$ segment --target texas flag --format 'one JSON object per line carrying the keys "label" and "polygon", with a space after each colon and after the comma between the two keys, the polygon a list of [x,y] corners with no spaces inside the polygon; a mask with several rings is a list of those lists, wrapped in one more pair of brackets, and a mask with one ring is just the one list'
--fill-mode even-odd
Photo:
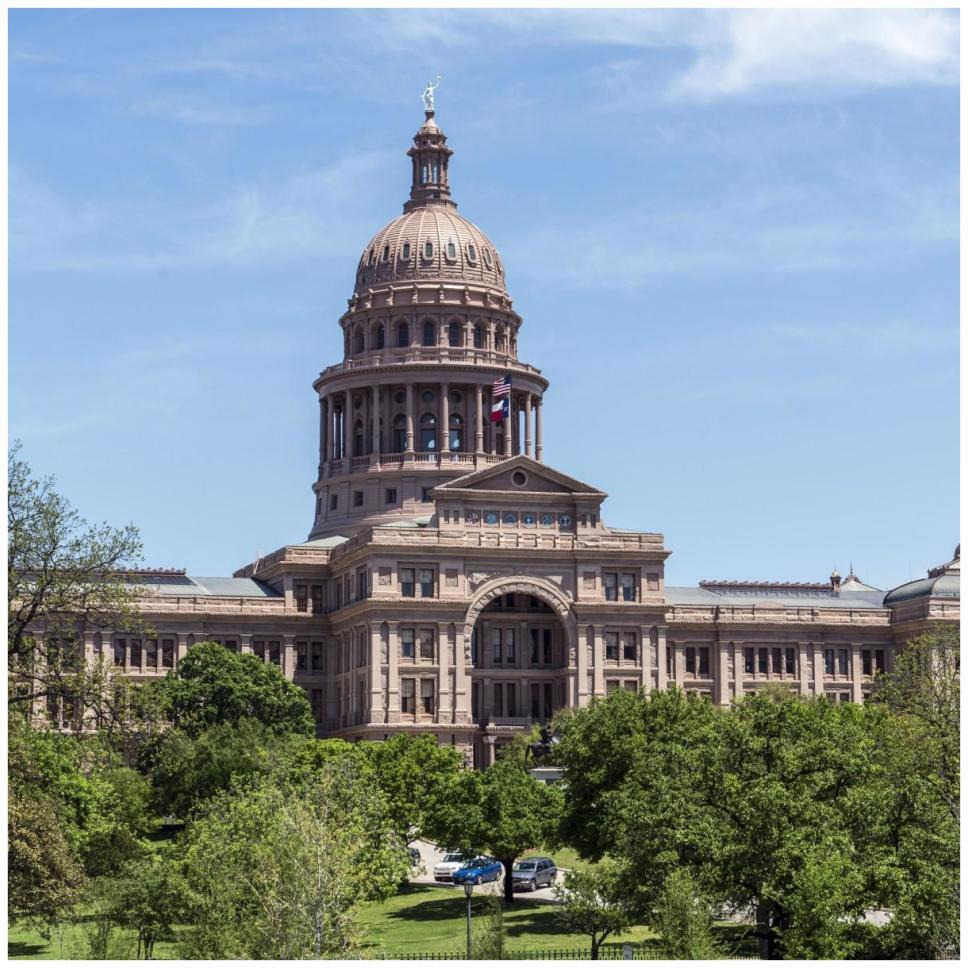
{"label": "texas flag", "polygon": [[491,422],[499,422],[508,419],[511,388],[510,374],[505,374],[493,383],[491,392],[492,402],[490,418]]}

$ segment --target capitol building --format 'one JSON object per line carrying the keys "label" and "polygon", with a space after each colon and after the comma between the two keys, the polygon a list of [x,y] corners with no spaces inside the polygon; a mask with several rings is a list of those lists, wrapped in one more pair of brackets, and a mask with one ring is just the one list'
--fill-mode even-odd
{"label": "capitol building", "polygon": [[768,683],[782,683],[799,694],[859,703],[905,642],[936,622],[959,620],[960,551],[920,579],[885,592],[852,574],[813,583],[703,581],[696,587],[670,587],[665,581],[666,548],[662,534],[613,528],[606,523],[604,491],[545,463],[543,428],[549,380],[536,365],[519,357],[521,319],[506,288],[504,260],[486,234],[459,212],[450,185],[452,153],[431,104],[409,150],[410,193],[401,213],[372,236],[358,260],[352,294],[342,315],[343,359],[324,368],[313,383],[319,414],[318,468],[307,540],[280,548],[223,578],[193,577],[179,571],[144,571],[143,610],[155,637],[87,632],[85,646],[89,660],[100,655],[134,678],[162,677],[194,643],[209,640],[275,664],[307,692],[320,736],[380,740],[402,731],[433,734],[479,767],[493,762],[496,746],[564,707],[577,707],[617,690],[663,689],[671,684],[724,705]]}

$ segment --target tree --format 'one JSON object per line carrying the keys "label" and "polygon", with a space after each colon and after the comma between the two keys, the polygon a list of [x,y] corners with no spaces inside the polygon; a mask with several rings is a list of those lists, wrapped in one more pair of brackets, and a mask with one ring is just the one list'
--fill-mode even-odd
{"label": "tree", "polygon": [[514,901],[512,873],[513,864],[524,852],[546,843],[555,835],[562,806],[562,795],[559,788],[545,785],[534,779],[520,763],[511,758],[499,760],[483,772],[462,770],[436,791],[425,821],[427,831],[440,843],[469,854],[487,852],[504,865],[504,897],[506,904]]}
{"label": "tree", "polygon": [[172,851],[164,850],[156,854],[128,863],[117,877],[104,885],[107,904],[103,910],[105,919],[115,924],[134,930],[137,936],[136,959],[151,960],[156,941],[172,938],[174,925],[185,918],[192,907],[193,893]]}
{"label": "tree", "polygon": [[363,900],[390,897],[409,867],[409,858],[397,839],[378,790],[345,761],[321,769],[309,785],[289,785],[275,775],[259,785],[216,795],[187,827],[187,873],[199,896],[182,949],[185,957],[202,958],[286,959],[332,957],[346,954],[355,946],[355,914]]}
{"label": "tree", "polygon": [[560,903],[555,915],[568,932],[589,936],[591,944],[591,960],[598,960],[600,947],[610,934],[625,930],[634,923],[634,915],[622,883],[623,874],[614,862],[606,860],[588,870],[572,870],[565,873],[564,883],[555,887],[555,894]]}
{"label": "tree", "polygon": [[[884,862],[883,811],[890,792],[879,762],[885,739],[884,710],[848,704],[834,706],[823,699],[803,700],[784,690],[766,691],[742,699],[733,710],[717,710],[708,703],[672,690],[642,696],[618,694],[579,712],[565,724],[555,755],[564,766],[568,795],[561,835],[589,856],[601,856],[606,847],[629,871],[636,908],[646,913],[654,911],[667,879],[678,867],[688,869],[698,889],[715,900],[755,908],[765,956],[785,957],[788,942],[816,957],[842,957],[854,950],[835,925],[858,920],[882,896],[877,874]],[[806,881],[821,875],[817,857],[839,858],[822,868],[822,876],[831,880],[826,896],[837,903],[821,906]]]}
{"label": "tree", "polygon": [[237,654],[212,641],[195,644],[158,685],[172,722],[190,736],[195,736],[209,727],[224,724],[236,724],[245,719],[257,720],[273,733],[296,733],[313,736],[316,728],[304,689],[287,680],[278,667],[251,654]]}
{"label": "tree", "polygon": [[678,960],[712,960],[721,956],[712,938],[712,918],[709,906],[698,893],[692,878],[687,870],[681,868],[669,875],[657,902],[653,922],[663,941],[663,957]]}
{"label": "tree", "polygon": [[10,676],[9,702],[30,715],[37,700],[54,704],[64,700],[75,702],[91,690],[91,683],[85,681],[82,644],[84,632],[90,629],[143,630],[146,625],[137,609],[138,582],[130,570],[142,552],[139,533],[131,523],[119,529],[106,524],[89,525],[55,488],[53,478],[34,479],[29,465],[20,457],[18,444],[8,454],[8,656]]}
{"label": "tree", "polygon": [[430,805],[437,794],[456,775],[463,765],[462,755],[453,747],[441,746],[433,736],[413,736],[405,734],[395,736],[384,742],[367,744],[377,782],[386,799],[390,816],[401,842],[406,844],[421,836]]}

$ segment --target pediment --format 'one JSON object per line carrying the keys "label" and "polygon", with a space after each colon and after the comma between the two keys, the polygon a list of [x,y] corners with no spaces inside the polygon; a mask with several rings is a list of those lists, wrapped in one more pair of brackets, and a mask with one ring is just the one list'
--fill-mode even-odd
{"label": "pediment", "polygon": [[[441,497],[449,495],[494,494],[569,495],[601,500],[607,496],[604,492],[524,455],[518,455],[442,484],[434,489],[434,495]],[[524,478],[523,484],[520,479],[523,472]]]}

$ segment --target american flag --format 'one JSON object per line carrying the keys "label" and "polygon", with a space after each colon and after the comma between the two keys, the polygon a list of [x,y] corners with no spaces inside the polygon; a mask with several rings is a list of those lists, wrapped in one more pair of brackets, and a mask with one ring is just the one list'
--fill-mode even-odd
{"label": "american flag", "polygon": [[497,379],[492,385],[491,396],[495,398],[510,396],[511,388],[511,383],[510,374],[508,373]]}

